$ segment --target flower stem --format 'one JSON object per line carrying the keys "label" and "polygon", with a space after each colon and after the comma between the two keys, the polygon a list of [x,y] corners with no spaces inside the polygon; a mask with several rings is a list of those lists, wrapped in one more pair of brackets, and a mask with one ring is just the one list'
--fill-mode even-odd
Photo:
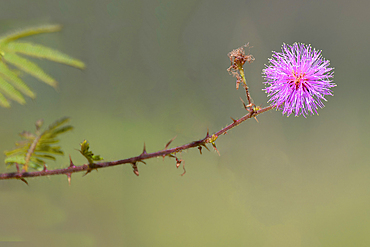
{"label": "flower stem", "polygon": [[252,102],[251,97],[249,93],[248,87],[246,81],[244,70],[243,66],[241,65],[238,66],[239,73],[242,79],[244,90],[245,88],[246,95],[248,102],[248,106],[252,106],[253,103]]}

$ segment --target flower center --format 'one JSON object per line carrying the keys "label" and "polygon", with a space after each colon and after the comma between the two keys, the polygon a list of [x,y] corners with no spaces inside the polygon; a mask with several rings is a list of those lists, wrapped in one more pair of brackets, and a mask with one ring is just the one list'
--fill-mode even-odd
{"label": "flower center", "polygon": [[297,73],[293,72],[293,78],[288,82],[290,87],[293,88],[295,89],[293,90],[298,90],[301,86],[303,90],[308,91],[307,85],[306,84],[308,79],[306,78],[305,77],[305,73],[301,73],[298,75]]}

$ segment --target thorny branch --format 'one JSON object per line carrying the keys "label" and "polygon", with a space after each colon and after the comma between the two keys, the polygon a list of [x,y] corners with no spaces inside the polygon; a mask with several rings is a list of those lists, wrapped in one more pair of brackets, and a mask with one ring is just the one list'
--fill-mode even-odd
{"label": "thorny branch", "polygon": [[245,55],[244,47],[248,47],[248,43],[246,45],[234,50],[228,54],[232,65],[227,69],[231,74],[237,78],[236,87],[238,88],[240,83],[242,83],[245,90],[248,103],[248,105],[243,104],[248,113],[239,119],[236,120],[232,118],[233,122],[220,130],[211,135],[207,132],[206,136],[200,140],[196,141],[176,147],[168,149],[173,139],[168,142],[163,150],[151,153],[147,153],[145,145],[141,154],[137,156],[125,159],[113,161],[92,163],[76,166],[75,166],[70,157],[70,164],[67,168],[48,170],[45,166],[42,171],[37,171],[29,172],[17,169],[17,172],[6,173],[0,174],[0,180],[11,179],[19,179],[26,183],[25,178],[34,177],[66,174],[70,183],[71,178],[71,174],[79,172],[86,172],[85,175],[96,169],[104,168],[124,164],[131,164],[133,168],[133,172],[138,176],[139,175],[137,163],[141,162],[145,164],[145,160],[157,157],[168,157],[176,159],[176,167],[179,167],[183,160],[177,158],[176,154],[184,150],[194,148],[198,148],[201,154],[203,147],[208,149],[207,144],[212,144],[212,145],[218,153],[215,143],[218,137],[225,134],[230,130],[245,121],[249,119],[272,109],[276,106],[272,105],[264,108],[256,107],[253,103],[249,94],[244,72],[243,66],[246,61],[251,62],[254,60],[253,55]]}

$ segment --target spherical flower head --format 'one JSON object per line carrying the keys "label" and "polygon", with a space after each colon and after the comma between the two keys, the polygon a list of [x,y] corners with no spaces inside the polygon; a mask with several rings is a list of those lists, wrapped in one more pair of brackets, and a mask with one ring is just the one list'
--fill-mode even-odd
{"label": "spherical flower head", "polygon": [[284,114],[291,115],[293,112],[295,116],[304,115],[302,116],[317,114],[318,107],[323,108],[324,106],[322,100],[326,101],[325,95],[333,95],[330,88],[337,86],[332,82],[333,74],[333,68],[329,68],[329,61],[321,57],[321,52],[311,48],[311,46],[298,43],[291,45],[283,44],[282,48],[282,52],[273,52],[272,58],[268,59],[270,63],[263,71],[265,82],[267,86],[264,90],[270,98],[268,102],[272,102],[278,109],[282,109]]}

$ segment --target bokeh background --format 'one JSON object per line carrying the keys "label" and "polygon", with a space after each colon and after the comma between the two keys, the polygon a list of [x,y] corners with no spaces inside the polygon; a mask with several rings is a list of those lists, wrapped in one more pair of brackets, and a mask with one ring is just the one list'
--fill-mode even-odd
{"label": "bokeh background", "polygon": [[[88,68],[84,71],[47,61],[35,61],[60,83],[57,91],[29,76],[24,77],[37,94],[36,100],[27,100],[25,107],[14,102],[10,109],[0,109],[0,150],[10,150],[18,139],[18,133],[24,130],[34,130],[34,122],[43,117],[46,125],[63,116],[70,116],[75,130],[61,137],[65,156],[48,164],[52,169],[69,165],[68,153],[77,165],[86,162],[76,150],[85,138],[89,141],[93,151],[110,161],[139,155],[145,141],[148,153],[160,150],[172,137],[177,136],[172,146],[181,145],[204,137],[208,129],[213,133],[246,113],[239,98],[244,98],[243,90],[235,91],[235,80],[225,71],[229,65],[228,52],[248,42],[253,46],[250,51],[256,58],[255,62],[245,67],[251,95],[257,105],[268,105],[262,82],[261,72],[273,50],[280,50],[282,43],[303,42],[323,51],[323,55],[335,69],[334,97],[327,97],[326,107],[319,111],[320,116],[287,118],[275,110],[258,117],[259,123],[252,119],[219,138],[217,143],[221,156],[212,150],[201,155],[196,149],[182,153],[187,173],[181,178],[182,168],[176,169],[174,160],[154,159],[139,167],[140,176],[136,177],[128,165],[94,171],[83,178],[82,173],[73,175],[70,187],[65,176],[29,179],[29,186],[17,180],[0,181],[0,246],[285,246],[370,246],[370,239],[369,92],[370,1],[271,1],[191,1],[114,0],[110,1],[40,0],[28,1],[14,0],[0,2],[0,34],[19,28],[56,23],[65,26],[61,32],[36,36],[24,39],[58,49],[86,62]],[[1,165],[0,172],[12,171]]]}

